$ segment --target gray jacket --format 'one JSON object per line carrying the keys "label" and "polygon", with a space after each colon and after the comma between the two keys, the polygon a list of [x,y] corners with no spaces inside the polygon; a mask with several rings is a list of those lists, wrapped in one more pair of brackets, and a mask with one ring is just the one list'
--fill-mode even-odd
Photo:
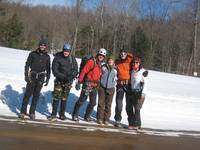
{"label": "gray jacket", "polygon": [[105,65],[102,66],[102,73],[101,80],[100,82],[102,87],[107,88],[114,88],[116,86],[117,78],[117,72],[115,68],[115,66],[114,66],[111,68],[107,67],[109,66],[105,64]]}

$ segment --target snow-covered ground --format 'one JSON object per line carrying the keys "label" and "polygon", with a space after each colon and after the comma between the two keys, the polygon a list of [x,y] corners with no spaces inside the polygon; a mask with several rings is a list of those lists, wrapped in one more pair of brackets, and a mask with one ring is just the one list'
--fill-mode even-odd
{"label": "snow-covered ground", "polygon": [[[152,71],[151,70],[149,74],[148,87],[148,94],[146,100],[142,109],[142,123],[144,128],[148,128],[170,130],[179,130],[196,131],[200,131],[200,90],[199,92],[200,79],[192,77],[170,74]],[[24,92],[24,89],[26,84],[24,80],[24,67],[25,61],[29,53],[28,51],[24,51],[0,47],[0,93],[0,116],[17,116],[20,108]],[[42,94],[39,100],[37,110],[36,116],[37,118],[46,120],[47,115],[49,115],[51,111],[51,92],[53,88],[53,82],[54,78],[52,74],[51,80],[48,86],[42,89]],[[74,85],[72,89],[67,104],[66,115],[71,119],[71,113],[73,110],[74,105],[77,100],[79,96],[80,92],[75,90]],[[125,109],[125,100],[122,115],[123,116],[122,123],[127,124],[127,117]],[[112,107],[112,113],[111,120],[115,121],[114,120],[115,104],[115,98],[114,96]],[[81,108],[81,116],[83,116],[87,103]],[[93,115],[95,118],[96,110],[96,106]],[[77,61],[80,63],[80,60]]]}

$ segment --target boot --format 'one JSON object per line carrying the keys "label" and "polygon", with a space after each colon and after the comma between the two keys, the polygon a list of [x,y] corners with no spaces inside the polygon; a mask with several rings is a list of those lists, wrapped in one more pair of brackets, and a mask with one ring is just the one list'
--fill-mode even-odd
{"label": "boot", "polygon": [[29,116],[31,120],[35,120],[35,114],[29,114]]}
{"label": "boot", "polygon": [[46,118],[50,121],[55,121],[56,120],[56,116],[52,115],[50,116],[49,116]]}
{"label": "boot", "polygon": [[79,117],[75,115],[73,115],[72,118],[72,120],[78,122],[79,121]]}
{"label": "boot", "polygon": [[63,120],[63,121],[67,119],[68,118],[64,115],[62,115],[58,118],[61,120]]}
{"label": "boot", "polygon": [[20,113],[19,116],[19,118],[23,120],[24,118],[25,120],[25,114],[24,113]]}

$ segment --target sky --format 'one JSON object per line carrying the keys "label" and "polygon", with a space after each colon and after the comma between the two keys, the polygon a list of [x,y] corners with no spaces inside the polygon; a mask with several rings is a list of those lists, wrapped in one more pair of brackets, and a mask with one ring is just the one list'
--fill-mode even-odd
{"label": "sky", "polygon": [[52,5],[64,5],[70,2],[68,1],[70,0],[31,0],[31,3],[35,5],[39,4]]}

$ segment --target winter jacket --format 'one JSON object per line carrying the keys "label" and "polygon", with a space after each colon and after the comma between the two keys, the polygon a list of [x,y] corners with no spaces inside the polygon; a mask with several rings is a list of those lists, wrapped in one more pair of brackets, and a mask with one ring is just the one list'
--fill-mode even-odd
{"label": "winter jacket", "polygon": [[60,52],[56,54],[52,64],[52,70],[54,75],[58,81],[70,82],[72,83],[74,78],[78,75],[78,65],[76,60],[74,56],[70,55],[67,57],[66,58],[63,54],[63,52]]}
{"label": "winter jacket", "polygon": [[131,63],[133,59],[133,56],[130,52],[129,54],[128,52],[127,57],[125,60],[117,59],[115,62],[115,63],[117,70],[117,76],[119,81],[130,80],[130,79]]}
{"label": "winter jacket", "polygon": [[110,89],[108,88],[114,88],[116,85],[117,76],[117,72],[115,66],[114,66],[111,68],[107,65],[106,64],[102,66],[102,73],[101,80],[100,82],[102,87]]}
{"label": "winter jacket", "polygon": [[43,73],[43,79],[41,80],[44,80],[45,74],[48,81],[49,80],[51,71],[50,66],[50,56],[45,52],[40,52],[40,50],[38,50],[34,51],[30,52],[30,53],[25,64],[25,77],[28,77],[29,72],[29,68],[32,75],[33,74],[35,75],[34,79],[35,77],[36,79],[36,73],[37,75]]}
{"label": "winter jacket", "polygon": [[80,83],[82,83],[88,81],[89,84],[90,82],[90,86],[95,87],[97,86],[100,81],[100,78],[102,74],[101,65],[102,64],[97,63],[95,58],[93,59],[88,60],[83,68],[80,73],[79,78],[80,79],[78,79]]}
{"label": "winter jacket", "polygon": [[143,76],[143,72],[147,71],[146,70],[142,68],[138,71],[132,70],[131,73],[131,87],[132,91],[139,91],[143,93],[141,94],[146,94],[147,90],[147,77],[145,77]]}

